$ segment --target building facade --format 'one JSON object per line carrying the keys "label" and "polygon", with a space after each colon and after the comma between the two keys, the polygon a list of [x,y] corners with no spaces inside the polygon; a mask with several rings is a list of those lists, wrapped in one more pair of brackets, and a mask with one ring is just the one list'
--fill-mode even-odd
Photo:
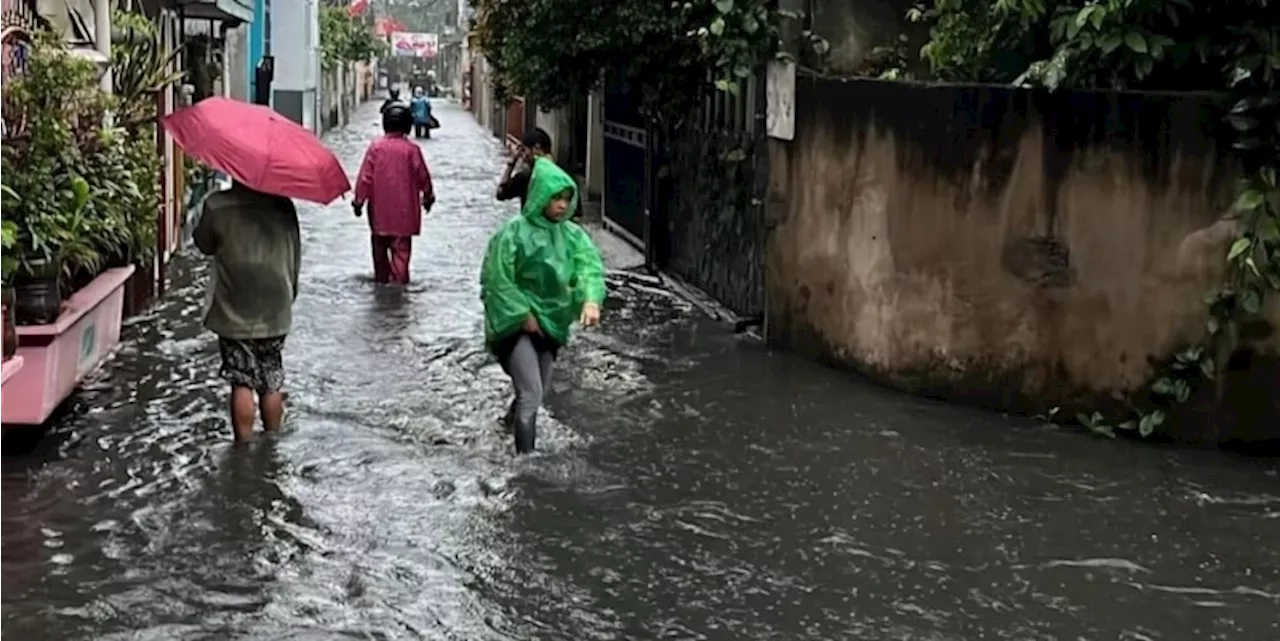
{"label": "building facade", "polygon": [[318,82],[321,75],[321,62],[319,40],[319,2],[315,0],[273,0],[271,4],[270,49],[275,64],[272,94],[272,105],[275,110],[312,131],[319,132],[321,123],[318,114]]}

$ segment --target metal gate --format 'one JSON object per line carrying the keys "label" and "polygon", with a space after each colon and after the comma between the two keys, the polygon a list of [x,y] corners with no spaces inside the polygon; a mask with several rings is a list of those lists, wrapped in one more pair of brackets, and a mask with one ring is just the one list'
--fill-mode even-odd
{"label": "metal gate", "polygon": [[669,245],[666,267],[743,317],[757,318],[764,309],[764,205],[768,191],[768,171],[764,132],[764,82],[760,75],[750,78],[739,95],[715,91],[706,97],[697,117],[688,119],[663,142],[669,161],[662,188]]}
{"label": "metal gate", "polygon": [[638,91],[611,77],[606,83],[603,110],[603,147],[605,184],[602,215],[606,227],[640,249],[645,249],[648,233],[647,217],[649,137],[645,119],[641,112]]}

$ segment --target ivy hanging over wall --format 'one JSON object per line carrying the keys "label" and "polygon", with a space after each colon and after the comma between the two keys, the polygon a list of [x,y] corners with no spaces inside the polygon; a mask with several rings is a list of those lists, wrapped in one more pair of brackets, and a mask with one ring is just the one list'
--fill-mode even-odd
{"label": "ivy hanging over wall", "polygon": [[1003,82],[1054,89],[1066,87],[1219,91],[1231,97],[1223,116],[1243,170],[1231,212],[1238,232],[1225,257],[1228,275],[1223,285],[1206,294],[1207,318],[1203,341],[1180,348],[1139,399],[1134,399],[1132,416],[1081,415],[1078,420],[1094,431],[1113,436],[1116,429],[1133,430],[1146,437],[1160,428],[1173,408],[1189,399],[1201,384],[1221,378],[1227,357],[1248,340],[1242,329],[1261,320],[1265,305],[1280,288],[1280,87],[1276,86],[1280,68],[1280,4],[1272,0],[1237,0],[1230,2],[1194,2],[1190,0],[1100,0],[1055,2],[1051,0],[937,0],[921,3],[909,12],[908,19],[929,26],[929,37],[918,53],[939,80]]}
{"label": "ivy hanging over wall", "polygon": [[476,32],[482,52],[497,74],[500,88],[509,96],[521,95],[548,109],[563,106],[575,95],[582,95],[600,86],[607,74],[614,73],[640,90],[644,110],[651,115],[684,114],[712,88],[737,94],[776,46],[777,23],[767,0],[703,0],[697,1],[637,0],[621,3],[585,3],[575,0],[471,0],[476,9]]}

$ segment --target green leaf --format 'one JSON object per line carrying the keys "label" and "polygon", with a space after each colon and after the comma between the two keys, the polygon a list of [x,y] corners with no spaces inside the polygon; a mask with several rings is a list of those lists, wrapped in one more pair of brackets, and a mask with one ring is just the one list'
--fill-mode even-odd
{"label": "green leaf", "polygon": [[1214,359],[1210,357],[1207,357],[1200,361],[1200,369],[1203,377],[1208,380],[1213,380],[1215,376],[1215,363]]}
{"label": "green leaf", "polygon": [[1150,389],[1153,393],[1162,396],[1172,396],[1174,393],[1174,388],[1173,381],[1167,377],[1161,377],[1151,384]]}
{"label": "green leaf", "polygon": [[1248,291],[1241,297],[1241,307],[1243,311],[1250,315],[1256,316],[1261,312],[1261,299],[1258,293],[1254,291]]}
{"label": "green leaf", "polygon": [[1154,67],[1154,60],[1150,56],[1138,59],[1135,65],[1135,72],[1138,78],[1144,78],[1150,74]]}
{"label": "green leaf", "polygon": [[1074,22],[1077,28],[1083,27],[1089,19],[1092,12],[1098,8],[1093,5],[1088,5],[1079,11],[1074,18]]}
{"label": "green leaf", "polygon": [[1273,167],[1265,167],[1259,170],[1259,176],[1265,185],[1273,189],[1277,187],[1277,170]]}
{"label": "green leaf", "polygon": [[1192,392],[1192,387],[1186,380],[1179,380],[1176,385],[1177,392],[1176,399],[1179,403],[1185,403],[1189,398]]}
{"label": "green leaf", "polygon": [[1126,34],[1124,40],[1126,45],[1133,51],[1137,53],[1146,53],[1148,50],[1147,42],[1143,35],[1135,31],[1131,31]]}
{"label": "green leaf", "polygon": [[1099,40],[1097,44],[1104,54],[1111,54],[1123,44],[1123,38],[1118,34],[1112,33],[1104,36]]}
{"label": "green leaf", "polygon": [[721,17],[717,17],[710,23],[709,29],[710,33],[718,37],[723,35],[726,25],[725,20]]}
{"label": "green leaf", "polygon": [[1257,127],[1260,122],[1256,119],[1251,117],[1239,115],[1232,115],[1227,117],[1228,122],[1238,131],[1243,132],[1251,130]]}
{"label": "green leaf", "polygon": [[720,14],[728,14],[734,9],[734,0],[715,0],[715,7]]}
{"label": "green leaf", "polygon": [[1252,240],[1247,237],[1238,238],[1231,246],[1227,256],[1227,261],[1232,261],[1244,254],[1252,248]]}
{"label": "green leaf", "polygon": [[1074,40],[1078,35],[1084,23],[1082,20],[1076,19],[1067,24],[1066,31],[1066,38],[1069,40]]}
{"label": "green leaf", "polygon": [[1140,435],[1145,438],[1150,436],[1154,432],[1156,428],[1164,424],[1166,418],[1164,414],[1161,410],[1154,410],[1150,413],[1142,416],[1139,422],[1138,430]]}
{"label": "green leaf", "polygon": [[1251,212],[1259,208],[1265,202],[1265,195],[1259,190],[1248,189],[1239,193],[1233,205],[1233,211],[1244,213]]}

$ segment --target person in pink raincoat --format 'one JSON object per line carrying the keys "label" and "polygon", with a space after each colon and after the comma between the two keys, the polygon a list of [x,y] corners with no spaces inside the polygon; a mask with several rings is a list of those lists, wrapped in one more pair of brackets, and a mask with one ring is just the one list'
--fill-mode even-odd
{"label": "person in pink raincoat", "polygon": [[397,103],[387,107],[382,114],[385,135],[370,145],[363,160],[355,188],[353,207],[356,217],[361,216],[367,203],[371,238],[375,283],[408,284],[412,237],[420,234],[422,216],[430,210],[436,200],[427,164],[418,145],[409,138],[413,125],[413,118],[408,106]]}

